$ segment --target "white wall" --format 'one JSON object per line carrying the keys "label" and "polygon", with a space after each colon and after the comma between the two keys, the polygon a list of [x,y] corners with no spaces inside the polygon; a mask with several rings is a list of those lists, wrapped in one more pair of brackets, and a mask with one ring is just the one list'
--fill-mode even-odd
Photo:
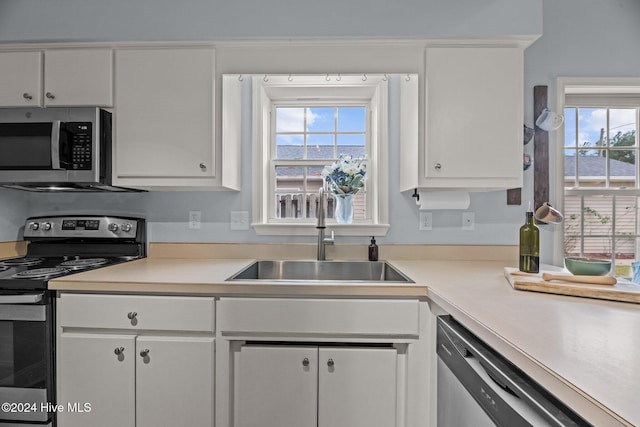
{"label": "white wall", "polygon": [[505,34],[540,34],[542,22],[541,8],[542,0],[457,0],[453,1],[431,0],[330,0],[314,1],[288,0],[60,0],[51,1],[30,0],[0,0],[0,41],[87,40],[175,40],[269,38],[405,37],[487,36]]}
{"label": "white wall", "polygon": [[[337,0],[302,4],[299,0],[286,0],[267,6],[264,0],[162,2],[155,0],[119,1],[58,0],[54,2],[0,0],[0,42],[78,40],[170,40],[275,37],[428,37],[458,35],[536,34],[543,28],[543,36],[525,52],[525,124],[533,125],[533,86],[548,85],[551,99],[555,96],[555,77],[567,75],[600,76],[640,76],[640,52],[637,47],[640,40],[640,3],[636,0],[545,0],[542,20],[539,1],[511,0],[438,2],[434,0],[375,1],[359,0],[344,2]],[[310,239],[257,237],[253,232],[229,231],[229,210],[250,210],[250,143],[247,139],[243,143],[243,190],[239,193],[157,193],[117,195],[65,195],[33,194],[28,196],[28,214],[107,209],[111,213],[145,214],[151,223],[150,239],[157,241],[306,241]],[[533,197],[533,167],[524,173],[523,206],[506,206],[506,192],[472,194],[471,211],[476,212],[476,231],[461,231],[461,211],[436,212],[433,219],[434,231],[418,232],[418,213],[409,194],[392,191],[390,198],[391,230],[379,243],[435,243],[516,244],[518,228],[524,220],[527,201]],[[398,188],[398,175],[398,124],[391,121],[390,189]],[[542,230],[543,261],[551,261],[553,228],[545,225]],[[200,232],[187,230],[188,210],[201,210],[204,224]],[[0,215],[7,199],[5,193],[0,193]],[[550,135],[551,153],[555,150],[555,137]],[[0,241],[12,235],[0,230]],[[524,149],[531,154],[533,143]],[[551,159],[552,179],[555,162]],[[551,204],[556,199],[552,189]],[[390,94],[391,102],[398,101]]]}

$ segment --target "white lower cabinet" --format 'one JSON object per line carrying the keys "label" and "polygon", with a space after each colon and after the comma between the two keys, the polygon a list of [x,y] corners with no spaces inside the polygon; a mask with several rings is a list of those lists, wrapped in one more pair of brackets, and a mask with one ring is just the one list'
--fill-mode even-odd
{"label": "white lower cabinet", "polygon": [[396,425],[397,381],[397,349],[389,348],[340,346],[301,346],[295,345],[245,345],[235,354],[234,373],[235,380],[234,415],[235,427],[280,427],[285,426],[308,427],[388,427]]}
{"label": "white lower cabinet", "polygon": [[[135,336],[103,334],[63,334],[58,341],[60,365],[57,374],[59,386],[57,400],[63,409],[58,415],[58,422],[61,427],[82,427],[90,425],[94,427],[109,427],[113,426],[128,427],[135,427]],[[84,408],[85,403],[91,405],[90,412],[69,412],[69,405],[79,404]],[[114,354],[117,350],[120,354]]]}
{"label": "white lower cabinet", "polygon": [[[129,296],[62,294],[58,301],[57,386],[57,402],[63,409],[58,412],[58,427],[134,427],[183,426],[214,427],[214,337],[213,333],[214,299],[191,297]],[[194,324],[194,319],[200,319],[200,325]],[[164,312],[164,316],[158,317],[160,311]]]}

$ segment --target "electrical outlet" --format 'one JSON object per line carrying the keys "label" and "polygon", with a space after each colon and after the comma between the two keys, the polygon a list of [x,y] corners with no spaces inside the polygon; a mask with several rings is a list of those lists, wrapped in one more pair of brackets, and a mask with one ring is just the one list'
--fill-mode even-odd
{"label": "electrical outlet", "polygon": [[189,229],[200,229],[201,227],[201,211],[189,211]]}
{"label": "electrical outlet", "polygon": [[423,231],[427,231],[432,230],[432,223],[433,219],[432,216],[432,212],[420,212],[419,229],[419,230]]}
{"label": "electrical outlet", "polygon": [[474,230],[475,226],[475,213],[473,212],[463,212],[462,215],[462,229],[465,230]]}
{"label": "electrical outlet", "polygon": [[230,230],[249,230],[249,218],[248,211],[230,211]]}

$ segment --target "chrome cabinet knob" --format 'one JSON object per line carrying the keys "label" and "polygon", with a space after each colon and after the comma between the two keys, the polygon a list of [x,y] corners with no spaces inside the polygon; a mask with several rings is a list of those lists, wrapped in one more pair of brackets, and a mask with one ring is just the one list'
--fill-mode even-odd
{"label": "chrome cabinet knob", "polygon": [[203,172],[207,170],[207,168],[206,164],[202,163],[200,163],[199,166],[200,168]]}
{"label": "chrome cabinet knob", "polygon": [[132,227],[131,224],[127,223],[123,223],[125,224],[122,224],[121,229],[123,232],[127,232],[131,231]]}
{"label": "chrome cabinet knob", "polygon": [[140,356],[144,358],[145,357],[147,357],[150,351],[149,349],[145,349],[141,351],[140,352]]}
{"label": "chrome cabinet knob", "polygon": [[434,167],[435,169],[435,170],[439,171],[443,168],[442,167],[441,163],[436,163]]}
{"label": "chrome cabinet knob", "polygon": [[136,318],[137,316],[137,312],[129,312],[127,315],[128,319],[132,320]]}
{"label": "chrome cabinet knob", "polygon": [[54,98],[55,100],[55,95],[50,92],[46,92],[45,96],[49,99],[53,100]]}
{"label": "chrome cabinet knob", "polygon": [[26,100],[32,100],[33,98],[33,96],[28,93],[23,93],[23,98]]}
{"label": "chrome cabinet knob", "polygon": [[334,360],[331,357],[329,360],[328,358],[327,365],[329,367],[333,367],[335,364]]}
{"label": "chrome cabinet knob", "polygon": [[123,353],[124,349],[124,347],[117,347],[116,349],[115,347],[114,353],[117,355],[121,355]]}
{"label": "chrome cabinet knob", "polygon": [[108,230],[112,232],[116,232],[119,228],[118,224],[114,223],[110,223],[108,226]]}
{"label": "chrome cabinet knob", "polygon": [[309,359],[305,357],[302,362],[302,364],[304,367],[308,367],[310,363]]}

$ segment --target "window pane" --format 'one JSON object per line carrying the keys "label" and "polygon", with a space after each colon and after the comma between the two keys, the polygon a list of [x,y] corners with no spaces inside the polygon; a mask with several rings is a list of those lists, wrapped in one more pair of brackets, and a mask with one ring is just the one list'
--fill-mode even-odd
{"label": "window pane", "polygon": [[634,188],[636,180],[636,168],[635,164],[636,160],[636,150],[611,150],[609,153],[609,170],[611,182],[611,186],[616,187]]}
{"label": "window pane", "polygon": [[335,127],[335,108],[331,107],[332,108],[309,108],[307,111],[307,132],[333,132]]}
{"label": "window pane", "polygon": [[276,191],[302,191],[304,183],[304,168],[300,167],[276,167]]}
{"label": "window pane", "polygon": [[366,123],[365,118],[365,107],[339,107],[337,115],[338,119],[338,132],[364,132]]}
{"label": "window pane", "polygon": [[585,237],[584,242],[584,256],[589,258],[611,260],[611,237]]}
{"label": "window pane", "polygon": [[321,174],[324,167],[307,167],[307,191],[317,193],[319,189],[323,184],[324,182],[323,178]]}
{"label": "window pane", "polygon": [[636,109],[611,109],[609,112],[609,137],[611,146],[636,146],[636,137],[635,133],[636,127]]}
{"label": "window pane", "polygon": [[304,155],[304,135],[276,135],[276,159],[301,159]]}
{"label": "window pane", "polygon": [[366,219],[366,214],[365,210],[366,202],[366,191],[363,189],[358,192],[354,198],[354,220],[361,220]]}
{"label": "window pane", "polygon": [[276,132],[304,132],[304,118],[305,108],[292,108],[280,107],[276,109]]}
{"label": "window pane", "polygon": [[349,155],[353,157],[357,157],[364,156],[366,152],[365,147],[365,134],[340,134],[337,136],[338,140],[338,145],[337,149],[339,154],[344,154]]}
{"label": "window pane", "polygon": [[[637,196],[616,196],[615,202],[616,216],[616,221],[615,234],[619,236],[636,236],[636,228],[637,218],[636,220],[637,210],[636,206],[637,200]],[[618,251],[618,247],[615,249]]]}
{"label": "window pane", "polygon": [[306,199],[304,193],[295,193],[291,194],[287,193],[283,194],[277,193],[274,195],[276,200],[275,207],[275,218],[303,218]]}
{"label": "window pane", "polygon": [[307,159],[332,159],[336,157],[334,146],[334,134],[309,134],[307,138]]}
{"label": "window pane", "polygon": [[[274,215],[278,218],[314,218],[317,210],[317,191],[324,183],[321,173],[324,166],[308,166],[307,160],[319,160],[328,166],[341,154],[357,157],[364,156],[367,151],[366,115],[367,106],[358,107],[324,106],[316,107],[307,105],[296,107],[277,107],[275,141],[276,159],[296,160],[297,166],[277,166],[275,173],[275,210]],[[356,207],[354,219],[366,219],[366,192],[363,188],[356,197]],[[332,198],[327,204],[327,218],[333,218],[334,205]]]}
{"label": "window pane", "polygon": [[565,196],[564,217],[564,241],[563,243],[565,256],[579,256],[581,251],[580,239],[581,233],[581,223],[582,217],[580,197],[576,196]]}
{"label": "window pane", "polygon": [[597,150],[592,150],[580,149],[576,158],[578,169],[578,185],[581,187],[606,187],[607,165],[607,161],[605,149]]}
{"label": "window pane", "polygon": [[587,146],[591,147],[596,146],[601,146],[605,145],[606,114],[607,110],[604,108],[580,108],[579,111],[578,123],[579,127],[578,144],[581,146]]}
{"label": "window pane", "polygon": [[613,227],[612,217],[613,201],[613,196],[597,196],[595,197],[584,197],[584,206],[583,210],[584,226],[584,232],[585,236],[592,235],[612,235]]}

